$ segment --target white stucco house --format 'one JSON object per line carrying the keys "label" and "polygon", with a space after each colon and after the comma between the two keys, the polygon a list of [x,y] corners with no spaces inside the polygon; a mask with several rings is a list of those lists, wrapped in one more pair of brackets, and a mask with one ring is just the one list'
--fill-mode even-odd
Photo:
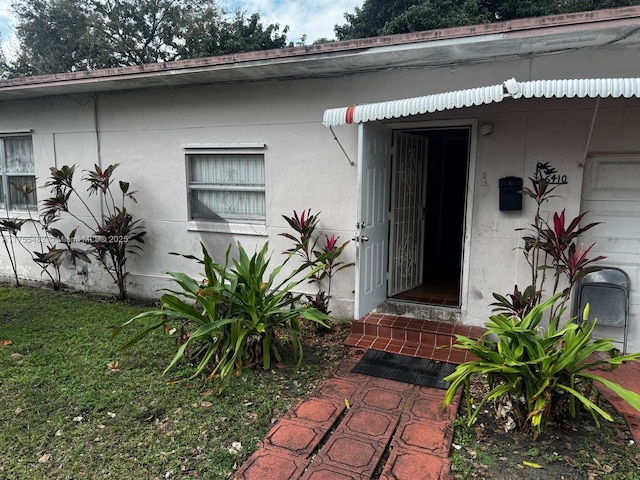
{"label": "white stucco house", "polygon": [[[421,287],[435,293],[418,298],[439,318],[481,326],[491,312],[492,292],[506,293],[527,282],[529,270],[516,246],[522,245],[520,229],[533,221],[534,204],[524,198],[521,211],[500,209],[500,180],[510,177],[528,179],[542,162],[554,169],[558,196],[548,205],[548,213],[565,208],[569,217],[588,210],[588,220],[603,223],[585,234],[584,244],[596,243],[592,255],[606,255],[604,263],[624,269],[631,278],[629,350],[640,348],[640,7],[624,8],[175,62],[0,81],[0,153],[4,209],[11,215],[23,213],[6,193],[11,175],[44,183],[50,167],[76,164],[80,170],[119,162],[118,177],[130,181],[140,203],[131,209],[148,231],[143,253],[129,261],[128,291],[133,295],[151,297],[170,284],[162,271],[197,271],[197,267],[167,252],[198,253],[201,241],[220,262],[228,245],[240,241],[249,250],[269,242],[275,258],[290,245],[280,234],[289,228],[282,215],[309,208],[320,213],[322,231],[352,240],[344,257],[357,265],[333,278],[333,314],[357,319],[389,299]],[[67,269],[64,280],[67,287],[105,293],[114,290],[110,279],[92,264],[86,272]],[[24,280],[41,281],[40,268],[25,257],[18,264]],[[0,254],[0,274],[9,282],[13,273],[3,250]],[[49,193],[40,187],[36,193],[40,201]],[[17,150],[24,154],[20,161],[11,161]],[[216,167],[234,175],[215,175]]]}

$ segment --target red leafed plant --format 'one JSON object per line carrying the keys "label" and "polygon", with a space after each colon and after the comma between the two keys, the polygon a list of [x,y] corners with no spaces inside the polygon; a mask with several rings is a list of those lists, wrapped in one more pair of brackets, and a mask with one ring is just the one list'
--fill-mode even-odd
{"label": "red leafed plant", "polygon": [[310,209],[301,211],[300,216],[294,209],[292,217],[282,216],[296,233],[294,234],[286,232],[280,234],[293,242],[293,246],[283,253],[299,255],[309,266],[323,265],[323,268],[310,277],[309,282],[317,286],[317,293],[313,295],[305,295],[309,305],[326,314],[329,314],[329,303],[331,296],[331,285],[332,277],[341,270],[354,266],[354,263],[343,263],[339,258],[350,241],[338,244],[339,236],[325,234],[323,243],[318,246],[321,236],[315,233],[319,222],[319,213],[312,214]]}
{"label": "red leafed plant", "polygon": [[588,212],[583,212],[567,223],[565,210],[553,213],[551,226],[541,215],[541,207],[551,198],[556,197],[552,193],[556,187],[550,187],[546,178],[535,176],[530,179],[532,188],[523,188],[522,193],[536,202],[536,211],[533,223],[523,230],[529,232],[523,236],[524,244],[522,249],[531,270],[531,284],[522,292],[516,286],[513,294],[509,294],[505,297],[495,293],[493,295],[497,301],[492,304],[494,311],[513,314],[521,318],[540,302],[543,294],[548,272],[552,272],[553,284],[552,290],[546,293],[553,294],[557,292],[563,279],[567,286],[562,291],[561,301],[551,308],[550,319],[559,319],[559,313],[565,306],[574,285],[585,273],[585,269],[594,262],[601,260],[603,256],[587,258],[594,244],[586,248],[579,242],[579,236],[597,225],[597,222],[582,225],[582,220]]}
{"label": "red leafed plant", "polygon": [[[125,208],[126,200],[136,203],[135,192],[129,190],[130,184],[124,181],[118,181],[119,192],[113,192],[112,185],[115,180],[112,175],[119,164],[113,164],[104,169],[95,164],[93,170],[86,171],[82,178],[88,185],[89,196],[98,195],[100,202],[100,213],[94,212],[89,206],[83,195],[78,190],[74,183],[75,166],[50,167],[50,177],[44,185],[50,188],[51,196],[43,201],[42,221],[49,225],[59,220],[63,215],[72,217],[80,223],[86,234],[81,241],[91,247],[88,252],[93,256],[118,287],[119,299],[123,300],[127,298],[126,281],[127,275],[126,264],[129,256],[141,252],[146,233],[141,224],[141,219],[137,219]],[[71,196],[82,204],[82,211],[76,211],[70,207]],[[61,242],[63,237],[54,235]],[[83,260],[87,261],[88,257],[84,254]]]}

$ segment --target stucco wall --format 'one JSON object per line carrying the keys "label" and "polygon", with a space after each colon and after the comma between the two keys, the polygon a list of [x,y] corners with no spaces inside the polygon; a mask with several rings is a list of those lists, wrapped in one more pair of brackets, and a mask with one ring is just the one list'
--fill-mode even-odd
{"label": "stucco wall", "polygon": [[[347,240],[354,234],[357,205],[357,166],[350,166],[337,142],[320,122],[325,108],[414,96],[499,83],[507,79],[564,78],[636,75],[630,53],[613,47],[602,56],[595,50],[572,52],[535,58],[503,59],[491,62],[433,69],[395,69],[323,79],[276,81],[106,94],[97,96],[71,96],[1,103],[0,130],[32,128],[37,174],[41,185],[52,165],[77,164],[80,171],[97,164],[121,163],[117,177],[130,181],[140,203],[130,209],[143,219],[148,234],[142,255],[130,259],[129,291],[133,295],[154,297],[158,288],[169,286],[162,271],[179,270],[197,273],[198,267],[166,253],[170,251],[198,254],[201,241],[220,262],[228,245],[240,241],[249,251],[269,240],[275,262],[289,245],[279,234],[289,229],[281,215],[308,208],[321,213],[321,229]],[[509,293],[515,283],[524,286],[530,274],[519,250],[521,232],[514,231],[532,222],[534,203],[525,199],[523,212],[500,212],[498,208],[498,179],[509,176],[530,177],[538,162],[549,162],[569,180],[556,191],[562,196],[548,206],[548,213],[565,208],[570,218],[579,212],[585,149],[595,106],[593,99],[535,100],[506,100],[500,104],[405,119],[410,122],[460,120],[494,125],[491,135],[477,136],[473,178],[474,196],[469,201],[470,215],[469,272],[463,297],[462,321],[481,325],[490,313],[491,292]],[[267,216],[266,235],[245,235],[188,230],[184,143],[265,142]],[[589,150],[638,151],[638,101],[606,99],[600,103],[600,112]],[[351,317],[353,310],[354,269],[340,272],[334,279],[332,309],[337,316]],[[85,276],[71,270],[64,279],[71,288],[86,288],[101,292],[115,292],[109,278],[92,265]],[[351,125],[333,129],[349,157],[357,162],[357,126]],[[40,280],[40,269],[20,253],[20,273],[26,278]],[[12,273],[4,252],[0,253],[2,275],[9,277]],[[352,243],[346,251],[344,261],[355,261],[356,252]],[[40,188],[39,200],[48,194]],[[619,119],[614,128],[607,121]]]}

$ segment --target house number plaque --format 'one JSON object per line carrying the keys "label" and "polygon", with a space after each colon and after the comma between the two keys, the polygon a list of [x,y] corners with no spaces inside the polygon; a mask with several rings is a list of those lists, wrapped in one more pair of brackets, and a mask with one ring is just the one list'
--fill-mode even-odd
{"label": "house number plaque", "polygon": [[568,179],[567,175],[563,175],[558,173],[556,169],[547,162],[544,163],[538,162],[536,166],[535,177],[536,179],[540,179],[544,178],[549,184],[556,185],[563,185],[568,184]]}

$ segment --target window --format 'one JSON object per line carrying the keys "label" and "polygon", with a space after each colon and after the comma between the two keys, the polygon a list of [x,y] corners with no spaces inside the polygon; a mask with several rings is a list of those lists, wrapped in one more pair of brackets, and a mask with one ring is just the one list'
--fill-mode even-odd
{"label": "window", "polygon": [[24,210],[37,208],[35,177],[35,167],[31,137],[6,137],[0,139],[0,205],[3,210]]}
{"label": "window", "polygon": [[194,220],[206,220],[216,222],[265,224],[265,171],[263,154],[242,154],[230,153],[199,154],[187,154],[188,181],[190,218]]}

